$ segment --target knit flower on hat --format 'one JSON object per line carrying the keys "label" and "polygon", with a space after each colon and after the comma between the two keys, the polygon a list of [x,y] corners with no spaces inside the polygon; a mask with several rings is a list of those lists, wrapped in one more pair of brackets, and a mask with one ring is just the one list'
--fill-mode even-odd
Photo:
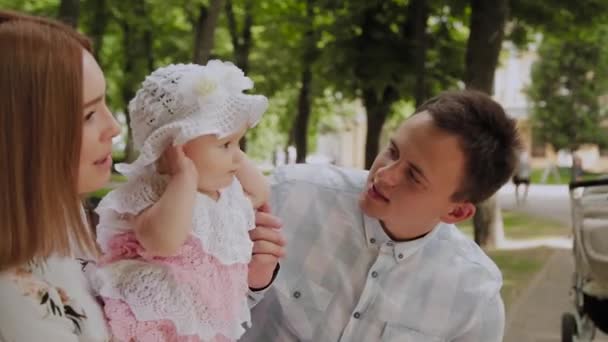
{"label": "knit flower on hat", "polygon": [[240,69],[230,62],[224,62],[217,60],[210,60],[204,68],[198,69],[185,76],[182,82],[182,92],[191,94],[197,98],[199,105],[203,108],[220,105],[228,96],[239,94],[248,89],[253,88],[253,81],[243,73]]}

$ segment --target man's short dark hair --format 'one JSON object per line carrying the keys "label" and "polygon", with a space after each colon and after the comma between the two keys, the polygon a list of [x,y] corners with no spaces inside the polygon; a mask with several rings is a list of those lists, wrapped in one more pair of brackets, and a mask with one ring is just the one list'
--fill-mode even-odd
{"label": "man's short dark hair", "polygon": [[509,180],[513,173],[517,163],[517,156],[522,147],[515,120],[508,117],[501,105],[496,102],[489,96],[481,92],[466,90],[445,92],[425,102],[416,110],[415,114],[425,111],[430,114],[436,127],[458,137],[465,156],[465,173],[460,187],[453,195],[453,200],[464,201],[469,201],[476,204],[485,200],[490,197],[504,184]]}

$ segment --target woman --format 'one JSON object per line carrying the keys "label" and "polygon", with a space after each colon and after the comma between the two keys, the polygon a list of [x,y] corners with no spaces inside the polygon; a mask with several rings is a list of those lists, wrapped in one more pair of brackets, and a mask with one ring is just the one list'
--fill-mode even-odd
{"label": "woman", "polygon": [[0,10],[0,133],[0,154],[3,160],[0,175],[0,280],[0,341],[109,341],[102,310],[89,291],[78,258],[94,258],[96,249],[83,218],[81,195],[101,188],[110,178],[112,140],[119,132],[119,126],[105,104],[105,82],[103,74],[90,52],[90,45],[87,39],[67,27],[56,22]]}

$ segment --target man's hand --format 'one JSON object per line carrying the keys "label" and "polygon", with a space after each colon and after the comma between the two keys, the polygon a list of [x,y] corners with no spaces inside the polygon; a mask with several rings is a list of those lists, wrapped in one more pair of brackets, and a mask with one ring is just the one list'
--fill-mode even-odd
{"label": "man's hand", "polygon": [[268,205],[264,205],[256,212],[256,228],[250,231],[250,237],[253,242],[253,254],[249,266],[248,282],[251,289],[262,289],[268,286],[272,280],[273,275],[279,261],[285,254],[285,240],[280,231],[282,224],[278,218],[270,214],[270,209]]}

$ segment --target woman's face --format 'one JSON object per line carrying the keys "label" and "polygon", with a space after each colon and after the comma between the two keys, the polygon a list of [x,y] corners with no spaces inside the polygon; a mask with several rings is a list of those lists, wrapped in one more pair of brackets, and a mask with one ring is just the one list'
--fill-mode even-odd
{"label": "woman's face", "polygon": [[104,186],[110,178],[112,162],[112,138],[120,134],[120,127],[106,105],[105,96],[106,85],[104,76],[99,66],[91,54],[86,49],[83,53],[83,91],[84,107],[82,112],[83,118],[83,128],[78,177],[78,193],[83,194],[97,190]]}

